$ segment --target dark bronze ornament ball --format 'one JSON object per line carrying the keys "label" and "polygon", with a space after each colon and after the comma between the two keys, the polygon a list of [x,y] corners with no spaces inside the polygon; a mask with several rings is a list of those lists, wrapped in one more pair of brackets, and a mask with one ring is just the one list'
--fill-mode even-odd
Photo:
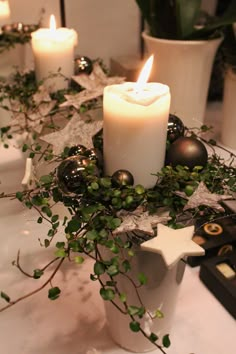
{"label": "dark bronze ornament ball", "polygon": [[74,71],[75,75],[84,74],[84,73],[90,75],[93,69],[93,64],[91,59],[85,56],[79,56],[75,58],[74,67]]}
{"label": "dark bronze ornament ball", "polygon": [[129,171],[121,169],[113,173],[112,177],[112,181],[113,185],[118,187],[123,186],[132,186],[134,183],[134,179],[132,175]]}
{"label": "dark bronze ornament ball", "polygon": [[103,164],[103,159],[102,154],[99,149],[95,148],[87,149],[84,145],[80,145],[80,144],[71,147],[68,152],[68,156],[78,156],[78,155],[86,157],[88,160],[93,161],[99,166],[101,167]]}
{"label": "dark bronze ornament ball", "polygon": [[167,131],[167,138],[170,143],[174,142],[176,140],[182,136],[184,135],[185,127],[181,119],[176,116],[172,114],[169,114],[169,117]]}
{"label": "dark bronze ornament ball", "polygon": [[80,145],[79,143],[79,145],[75,145],[70,148],[68,152],[68,156],[75,156],[80,155],[84,156],[84,155],[87,150],[87,149],[84,145]]}
{"label": "dark bronze ornament ball", "polygon": [[94,161],[100,168],[103,164],[103,158],[102,154],[100,150],[96,148],[90,148],[92,149],[87,149],[84,154],[84,156],[90,160],[90,161]]}
{"label": "dark bronze ornament ball", "polygon": [[181,137],[171,144],[169,149],[167,153],[166,164],[171,165],[174,167],[178,165],[187,166],[191,170],[196,166],[200,166],[204,167],[206,165],[208,158],[208,154],[206,149],[203,143],[199,140],[195,138],[189,137]]}
{"label": "dark bronze ornament ball", "polygon": [[[85,177],[84,179],[85,168],[92,162],[83,156],[71,156],[61,162],[57,169],[57,175],[58,185],[62,192],[66,194],[74,193],[79,194],[84,187]],[[95,167],[95,174],[98,175],[98,171]]]}

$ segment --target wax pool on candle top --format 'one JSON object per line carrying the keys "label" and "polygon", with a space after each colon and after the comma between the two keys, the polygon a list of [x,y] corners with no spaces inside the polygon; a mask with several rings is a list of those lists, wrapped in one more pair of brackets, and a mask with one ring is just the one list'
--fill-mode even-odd
{"label": "wax pool on candle top", "polygon": [[56,29],[52,19],[51,28],[46,29],[42,28],[32,33],[32,45],[35,61],[35,69],[37,81],[43,80],[51,74],[56,74],[60,68],[60,72],[63,76],[52,77],[46,81],[46,85],[53,90],[63,89],[68,87],[68,81],[64,80],[66,78],[70,79],[73,74],[74,64],[74,47],[76,43],[76,33],[73,29],[61,28]]}
{"label": "wax pool on candle top", "polygon": [[137,92],[135,83],[123,83],[125,84],[107,86],[104,91],[104,153],[105,171],[107,175],[112,175],[117,169],[126,169],[133,173],[135,184],[141,184],[147,188],[153,187],[157,178],[152,175],[160,171],[164,164],[166,145],[167,130],[170,102],[170,94],[168,86],[157,83],[147,83],[141,91]]}

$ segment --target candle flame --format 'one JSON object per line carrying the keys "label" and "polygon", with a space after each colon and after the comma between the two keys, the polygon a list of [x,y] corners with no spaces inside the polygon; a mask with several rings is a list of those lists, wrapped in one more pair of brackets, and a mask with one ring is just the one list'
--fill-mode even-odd
{"label": "candle flame", "polygon": [[142,91],[144,87],[148,80],[151,70],[154,58],[154,54],[153,56],[152,54],[146,62],[139,76],[138,80],[136,84],[136,91],[140,92],[141,91]]}
{"label": "candle flame", "polygon": [[56,29],[56,24],[55,17],[56,16],[52,15],[50,17],[50,29],[51,31],[55,31]]}

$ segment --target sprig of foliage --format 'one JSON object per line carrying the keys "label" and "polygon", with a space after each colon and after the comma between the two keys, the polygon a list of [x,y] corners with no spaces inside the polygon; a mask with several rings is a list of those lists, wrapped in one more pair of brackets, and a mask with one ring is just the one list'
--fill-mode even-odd
{"label": "sprig of foliage", "polygon": [[[32,32],[38,29],[39,25],[28,25],[27,27],[27,31],[23,29],[23,25],[24,24],[15,24],[16,28],[15,27],[14,29],[14,24],[12,29],[11,27],[10,30],[5,31],[5,29],[0,35],[0,53],[2,53],[5,51],[15,47],[16,44],[24,44],[30,42],[31,38],[31,32]],[[22,28],[21,30],[17,28],[18,26]],[[12,27],[11,24],[7,26]]]}
{"label": "sprig of foliage", "polygon": [[[41,112],[41,106],[45,104],[43,101],[39,104],[35,102],[34,95],[38,93],[40,88],[44,82],[36,82],[35,71],[23,72],[16,71],[14,75],[9,79],[5,80],[0,80],[0,107],[9,112],[14,123],[10,122],[8,126],[0,128],[0,138],[5,147],[7,148],[10,140],[16,136],[27,136],[28,140],[33,142],[38,138],[40,134],[57,131],[60,127],[59,125],[62,120],[69,120],[75,112],[84,113],[92,109],[98,108],[101,105],[99,99],[92,100],[85,103],[78,109],[72,106],[63,107],[59,106],[65,101],[65,95],[72,95],[81,92],[84,88],[76,84],[77,85],[70,84],[68,88],[49,93],[51,99],[55,103],[52,109],[44,117]],[[62,76],[59,70],[58,72],[49,76]],[[38,125],[41,129],[42,133],[38,133],[38,129],[34,128]],[[32,113],[35,117],[37,114],[37,118],[32,118]]]}

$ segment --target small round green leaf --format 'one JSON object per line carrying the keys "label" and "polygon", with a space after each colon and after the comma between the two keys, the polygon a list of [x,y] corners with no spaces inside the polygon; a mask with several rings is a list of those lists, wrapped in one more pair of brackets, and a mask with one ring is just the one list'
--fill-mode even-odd
{"label": "small round green leaf", "polygon": [[34,272],[33,276],[35,280],[36,279],[38,279],[45,273],[40,269],[35,269]]}
{"label": "small round green leaf", "polygon": [[140,330],[140,323],[136,321],[131,321],[133,322],[130,322],[129,326],[132,331],[135,332],[139,332]]}
{"label": "small round green leaf", "polygon": [[94,264],[94,273],[99,276],[100,275],[104,274],[105,273],[105,269],[106,269],[104,264],[98,261]]}
{"label": "small round green leaf", "polygon": [[163,335],[162,342],[163,346],[166,348],[168,348],[171,344],[169,337],[169,334],[168,334],[164,336]]}
{"label": "small round green leaf", "polygon": [[60,295],[61,291],[60,288],[56,287],[52,287],[54,288],[49,289],[48,294],[48,298],[52,300],[56,300]]}
{"label": "small round green leaf", "polygon": [[114,299],[115,297],[115,293],[113,289],[109,288],[101,288],[100,290],[100,294],[105,301],[110,301]]}

